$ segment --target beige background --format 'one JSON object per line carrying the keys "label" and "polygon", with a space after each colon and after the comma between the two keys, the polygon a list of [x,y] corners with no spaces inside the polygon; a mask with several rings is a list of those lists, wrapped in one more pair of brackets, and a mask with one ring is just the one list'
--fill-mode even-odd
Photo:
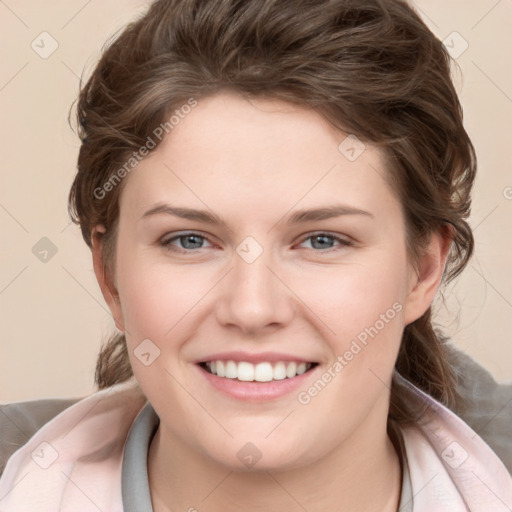
{"label": "beige background", "polygon": [[[145,8],[146,2],[133,0],[36,2],[27,0],[0,0],[0,22],[2,66],[0,74],[1,153],[0,221],[2,247],[0,265],[0,402],[17,401],[48,397],[78,397],[93,391],[94,364],[102,338],[113,329],[113,323],[94,277],[90,254],[76,226],[70,223],[66,209],[68,192],[74,173],[79,140],[67,124],[68,109],[76,96],[81,72],[87,77],[99,55],[103,43],[130,19]],[[503,382],[512,380],[512,280],[510,266],[512,251],[512,179],[511,164],[512,104],[511,41],[512,0],[417,0],[415,4],[431,29],[458,52],[469,46],[457,59],[461,72],[455,79],[465,111],[466,125],[477,150],[479,165],[471,224],[475,228],[476,254],[458,282],[447,290],[445,305],[438,301],[439,319],[455,342]],[[58,251],[44,263],[31,251],[42,237],[47,237]],[[32,47],[42,54],[57,43],[59,48],[44,60]]]}

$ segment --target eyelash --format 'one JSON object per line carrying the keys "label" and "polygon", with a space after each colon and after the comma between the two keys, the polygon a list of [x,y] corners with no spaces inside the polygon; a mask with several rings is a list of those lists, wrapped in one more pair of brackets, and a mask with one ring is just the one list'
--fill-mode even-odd
{"label": "eyelash", "polygon": [[[179,249],[176,247],[171,245],[171,242],[190,236],[194,236],[209,241],[207,237],[197,232],[185,232],[160,243],[162,246],[170,251],[185,254],[196,252],[203,248],[191,249]],[[324,236],[331,238],[339,243],[343,247],[349,247],[354,245],[353,241],[348,239],[337,236],[335,234],[327,232],[315,232],[304,238],[299,242],[302,243],[312,238]],[[335,251],[337,248],[330,248],[325,250],[312,248],[315,252],[328,253]]]}

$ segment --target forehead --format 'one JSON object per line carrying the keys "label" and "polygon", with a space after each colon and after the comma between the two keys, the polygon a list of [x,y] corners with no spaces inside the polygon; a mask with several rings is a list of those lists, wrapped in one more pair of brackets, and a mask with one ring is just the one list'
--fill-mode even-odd
{"label": "forehead", "polygon": [[207,198],[218,207],[230,204],[238,208],[259,204],[261,208],[275,208],[276,203],[290,206],[300,201],[303,208],[310,202],[341,200],[345,197],[356,202],[369,204],[392,194],[388,184],[383,154],[375,147],[363,144],[353,135],[342,132],[334,127],[316,111],[271,98],[246,98],[232,92],[223,92],[199,101],[196,106],[183,115],[157,148],[131,172],[120,202],[130,203],[130,210],[140,210],[150,203],[178,197],[200,206],[201,198]]}

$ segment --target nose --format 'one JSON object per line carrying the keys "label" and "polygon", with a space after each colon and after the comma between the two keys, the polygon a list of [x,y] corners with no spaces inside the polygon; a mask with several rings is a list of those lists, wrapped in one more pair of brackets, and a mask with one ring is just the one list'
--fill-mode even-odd
{"label": "nose", "polygon": [[216,303],[216,316],[219,323],[225,327],[236,329],[247,335],[263,334],[281,328],[292,320],[294,311],[293,302],[293,295],[280,278],[279,273],[267,256],[264,251],[255,261],[249,262],[235,252],[233,256],[233,262],[231,270],[223,281],[221,292]]}

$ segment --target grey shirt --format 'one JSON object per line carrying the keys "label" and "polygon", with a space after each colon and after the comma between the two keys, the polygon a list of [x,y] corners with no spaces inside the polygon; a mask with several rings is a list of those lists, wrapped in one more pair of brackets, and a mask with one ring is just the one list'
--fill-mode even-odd
{"label": "grey shirt", "polygon": [[122,492],[123,508],[125,512],[153,512],[149,488],[147,468],[147,461],[149,446],[159,424],[159,418],[149,401],[137,416],[128,434],[124,450],[124,454],[122,466]]}
{"label": "grey shirt", "polygon": [[[448,351],[448,359],[456,372],[460,391],[468,404],[453,411],[479,434],[501,458],[508,469],[512,474],[512,447],[510,426],[512,421],[512,383],[500,384],[495,381],[491,374],[470,357],[450,343],[447,347]],[[152,512],[147,473],[147,457],[149,445],[159,423],[159,419],[149,402],[138,415],[130,431],[125,447],[125,458],[122,470],[122,495],[126,511],[136,511]],[[42,425],[80,399],[46,399],[8,404],[0,404],[0,476],[9,457],[33,435]],[[402,488],[399,512],[412,512],[412,495],[407,463],[402,466]],[[402,461],[406,461],[406,456],[402,450]]]}
{"label": "grey shirt", "polygon": [[[147,461],[149,446],[159,424],[159,418],[150,403],[148,402],[137,416],[129,432],[125,446],[122,470],[122,495],[124,512],[153,512],[149,488],[147,468]],[[406,455],[401,435],[399,430],[394,433],[399,437],[394,439],[394,443],[401,457],[402,465],[402,486],[398,512],[413,512],[413,506],[412,491]]]}

